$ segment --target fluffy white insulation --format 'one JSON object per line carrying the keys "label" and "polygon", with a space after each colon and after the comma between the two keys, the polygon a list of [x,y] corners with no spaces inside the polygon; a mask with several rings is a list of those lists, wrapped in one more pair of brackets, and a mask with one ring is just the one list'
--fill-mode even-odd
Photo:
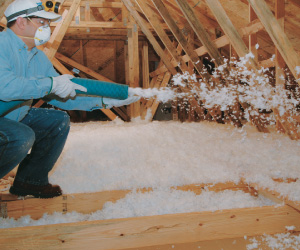
{"label": "fluffy white insulation", "polygon": [[[218,193],[204,191],[201,195],[171,189],[169,187],[201,183],[223,183],[229,181],[237,183],[243,178],[247,182],[254,182],[263,187],[273,189],[292,200],[300,200],[300,142],[290,140],[288,136],[276,132],[270,120],[270,134],[259,133],[249,122],[241,129],[229,124],[223,125],[212,122],[182,123],[173,121],[165,122],[136,121],[127,124],[118,119],[112,122],[93,122],[81,124],[72,124],[70,134],[62,154],[50,176],[50,182],[60,184],[65,194],[95,192],[107,190],[132,189],[152,187],[154,191],[143,193],[133,191],[115,203],[107,202],[102,209],[92,214],[86,215],[75,213],[46,215],[37,222],[26,216],[16,220],[12,218],[0,219],[0,228],[69,222],[164,214],[179,213],[272,205],[271,201],[260,197],[256,198],[244,192],[225,191]],[[275,105],[283,115],[287,109],[291,113],[298,103],[294,98],[287,99],[281,97],[285,94],[282,89],[275,91],[266,84],[263,69],[259,77],[244,68],[247,58],[236,63],[240,71],[230,72],[232,79],[241,78],[248,84],[240,85],[240,89],[229,87],[212,90],[200,81],[200,88],[192,90],[193,94],[207,100],[205,104],[207,108],[217,105],[224,111],[238,99],[250,103],[254,110],[258,108],[268,110]],[[162,90],[152,89],[136,89],[134,93],[148,99],[155,96],[161,101],[167,101],[179,96],[184,97],[186,93],[177,94],[172,90],[167,88]],[[185,85],[187,78],[197,82],[195,76],[179,75],[172,78],[175,86]],[[298,180],[291,183],[275,182],[272,178],[292,178]],[[259,243],[253,242],[249,249],[254,249]],[[218,70],[222,73],[224,69],[220,66]]]}

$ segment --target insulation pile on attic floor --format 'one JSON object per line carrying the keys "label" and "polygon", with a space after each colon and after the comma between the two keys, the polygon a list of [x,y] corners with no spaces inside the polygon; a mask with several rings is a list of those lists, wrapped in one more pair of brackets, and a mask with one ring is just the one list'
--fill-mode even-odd
{"label": "insulation pile on attic floor", "polygon": [[[41,232],[53,238],[49,244],[53,249],[61,244],[74,248],[77,237],[80,247],[86,240],[78,236],[83,233],[86,237],[95,229],[95,246],[99,249],[123,249],[127,247],[143,247],[182,243],[214,240],[231,238],[230,246],[234,241],[239,242],[245,235],[249,238],[242,243],[254,246],[254,241],[248,241],[252,236],[287,232],[286,227],[294,227],[294,232],[300,229],[300,215],[298,211],[286,205],[280,199],[278,203],[267,199],[260,195],[256,196],[251,183],[273,190],[287,197],[294,206],[299,205],[296,201],[300,201],[299,184],[300,171],[298,166],[300,143],[274,131],[269,134],[258,133],[253,126],[247,125],[241,130],[232,126],[213,123],[144,122],[124,123],[120,121],[103,123],[72,124],[70,135],[62,155],[51,176],[51,182],[61,185],[66,195],[51,200],[30,199],[11,201],[4,201],[0,204],[6,204],[7,216],[18,218],[29,213],[35,221],[26,216],[18,220],[6,218],[1,220],[0,226],[4,228],[17,226],[22,228],[1,230],[0,242],[8,243],[12,238],[24,233],[23,228],[35,233],[34,241],[47,245]],[[72,223],[67,224],[32,227],[27,226],[50,224],[54,223]],[[270,193],[262,189],[257,192],[273,198]],[[65,243],[54,244],[56,237],[63,239]],[[65,235],[70,229],[73,233],[69,238]],[[182,186],[176,190],[173,186]],[[102,243],[104,248],[98,248]]]}

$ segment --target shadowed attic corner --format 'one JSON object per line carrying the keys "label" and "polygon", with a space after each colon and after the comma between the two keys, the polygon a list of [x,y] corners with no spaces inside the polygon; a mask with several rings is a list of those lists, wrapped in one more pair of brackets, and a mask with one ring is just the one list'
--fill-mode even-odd
{"label": "shadowed attic corner", "polygon": [[[266,134],[274,133],[273,128],[296,142],[300,137],[299,129],[300,39],[300,5],[297,0],[185,0],[61,0],[62,22],[51,23],[52,35],[50,41],[39,49],[44,51],[58,72],[98,80],[126,84],[137,89],[142,98],[139,102],[123,107],[89,113],[83,112],[70,112],[71,117],[76,121],[110,120],[119,121],[154,120],[168,113],[174,121],[231,125],[242,131],[244,125],[252,125],[257,131]],[[252,197],[265,197],[275,204],[253,207],[224,209],[220,210],[86,221],[60,224],[0,229],[0,246],[7,249],[31,246],[37,250],[41,245],[45,249],[81,249],[87,247],[93,249],[220,249],[248,249],[256,243],[246,237],[261,237],[265,235],[286,234],[299,238],[300,222],[300,201],[293,199],[285,192],[299,183],[298,178],[274,177],[268,187],[250,178],[242,178],[239,182],[227,181],[215,183],[203,183],[174,186],[170,189],[199,194],[208,191],[219,193],[225,190],[244,193]],[[69,194],[47,200],[29,198],[19,199],[5,191],[12,181],[12,176],[1,181],[0,212],[1,217],[18,219],[22,216],[30,215],[32,219],[40,219],[45,212],[51,215],[56,212],[63,214],[78,212],[88,216],[100,209],[108,202],[116,203],[132,192],[151,193],[155,188],[133,188]],[[171,108],[161,111],[162,101],[161,93],[172,93],[172,98],[167,100]],[[5,28],[4,11],[11,1],[0,1],[1,27]],[[265,249],[273,249],[262,239],[259,246]],[[46,104],[41,100],[36,103],[36,108]]]}

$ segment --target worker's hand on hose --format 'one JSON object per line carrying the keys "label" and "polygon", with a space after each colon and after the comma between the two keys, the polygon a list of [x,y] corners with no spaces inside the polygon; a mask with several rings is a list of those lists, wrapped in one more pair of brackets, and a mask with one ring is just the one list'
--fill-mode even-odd
{"label": "worker's hand on hose", "polygon": [[113,107],[118,107],[131,104],[132,103],[136,102],[141,98],[138,96],[129,96],[128,98],[124,100],[120,100],[107,98],[103,98],[103,102],[102,104],[104,108],[109,109]]}
{"label": "worker's hand on hose", "polygon": [[65,98],[71,96],[69,97],[74,97],[76,94],[75,90],[79,90],[85,92],[88,90],[86,88],[82,86],[72,82],[70,79],[72,79],[74,76],[66,74],[55,77],[51,77],[52,79],[53,80],[51,93],[52,93],[60,97],[61,98]]}

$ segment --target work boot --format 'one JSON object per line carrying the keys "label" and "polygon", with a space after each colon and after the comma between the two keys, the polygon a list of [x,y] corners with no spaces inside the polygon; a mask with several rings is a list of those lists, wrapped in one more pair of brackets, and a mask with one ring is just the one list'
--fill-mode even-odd
{"label": "work boot", "polygon": [[60,187],[58,185],[54,185],[50,184],[40,186],[38,185],[29,184],[25,183],[15,180],[9,191],[10,193],[18,196],[22,196],[31,195],[37,198],[51,198],[62,195],[62,191]]}

